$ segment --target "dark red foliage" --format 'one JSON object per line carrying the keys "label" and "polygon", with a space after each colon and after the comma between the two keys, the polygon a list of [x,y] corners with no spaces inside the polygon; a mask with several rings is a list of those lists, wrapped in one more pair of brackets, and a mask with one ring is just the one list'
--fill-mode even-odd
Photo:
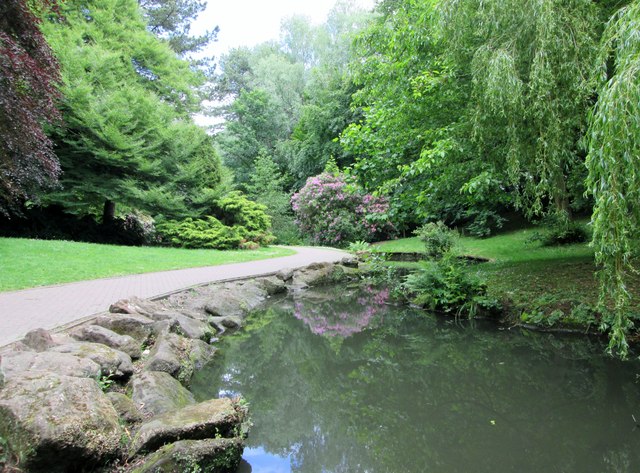
{"label": "dark red foliage", "polygon": [[53,123],[60,118],[56,104],[59,94],[56,85],[60,80],[58,63],[39,29],[39,19],[27,4],[48,10],[55,9],[55,0],[0,0],[0,212],[6,213],[19,201],[33,197],[39,189],[56,181],[60,171],[59,163],[52,149],[52,143],[43,130],[43,125]]}

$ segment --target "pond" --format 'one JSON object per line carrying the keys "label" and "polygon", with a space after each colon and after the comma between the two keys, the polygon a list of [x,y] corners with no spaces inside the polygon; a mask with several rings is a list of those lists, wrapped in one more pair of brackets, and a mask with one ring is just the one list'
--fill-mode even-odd
{"label": "pond", "polygon": [[241,472],[633,472],[640,471],[640,429],[633,418],[640,420],[639,362],[621,362],[605,356],[603,342],[580,336],[561,336],[501,328],[494,324],[452,320],[388,303],[389,290],[372,287],[338,286],[312,290],[272,302],[270,307],[251,316],[245,329],[225,339],[215,361],[196,374],[191,388],[200,400],[221,396],[241,395],[248,401],[254,425],[247,441]]}

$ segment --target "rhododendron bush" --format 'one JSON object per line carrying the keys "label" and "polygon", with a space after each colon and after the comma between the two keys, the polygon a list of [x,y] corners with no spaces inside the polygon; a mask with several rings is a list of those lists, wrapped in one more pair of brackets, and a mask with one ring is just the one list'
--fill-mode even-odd
{"label": "rhododendron bush", "polygon": [[326,244],[339,246],[360,240],[370,242],[389,238],[395,231],[393,224],[388,219],[389,204],[384,197],[376,197],[366,193],[354,184],[347,182],[344,175],[340,173],[332,174],[326,172],[308,179],[304,187],[292,197],[292,207],[296,217],[296,221],[302,233],[308,236],[317,244]]}

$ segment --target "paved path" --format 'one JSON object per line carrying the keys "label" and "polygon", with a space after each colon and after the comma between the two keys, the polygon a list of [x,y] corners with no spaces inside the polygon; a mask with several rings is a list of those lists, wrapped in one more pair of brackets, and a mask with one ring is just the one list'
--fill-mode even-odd
{"label": "paved path", "polygon": [[150,298],[159,296],[192,286],[221,280],[270,274],[285,268],[295,268],[305,266],[314,262],[339,262],[346,254],[338,250],[296,247],[297,254],[290,256],[250,262],[143,274],[78,282],[60,285],[0,293],[0,347],[21,339],[28,331],[37,328],[53,329],[108,310],[109,305],[120,299],[135,295],[142,298]]}

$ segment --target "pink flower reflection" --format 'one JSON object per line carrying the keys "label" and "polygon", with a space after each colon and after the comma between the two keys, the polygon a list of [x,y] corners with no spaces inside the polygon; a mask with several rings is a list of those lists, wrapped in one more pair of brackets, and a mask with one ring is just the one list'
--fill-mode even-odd
{"label": "pink flower reflection", "polygon": [[347,292],[329,300],[318,301],[310,299],[302,299],[294,302],[294,316],[308,325],[311,332],[317,335],[323,335],[332,337],[337,336],[346,338],[367,328],[381,314],[384,307],[389,298],[389,288],[376,288],[372,286],[365,286],[358,295]]}

